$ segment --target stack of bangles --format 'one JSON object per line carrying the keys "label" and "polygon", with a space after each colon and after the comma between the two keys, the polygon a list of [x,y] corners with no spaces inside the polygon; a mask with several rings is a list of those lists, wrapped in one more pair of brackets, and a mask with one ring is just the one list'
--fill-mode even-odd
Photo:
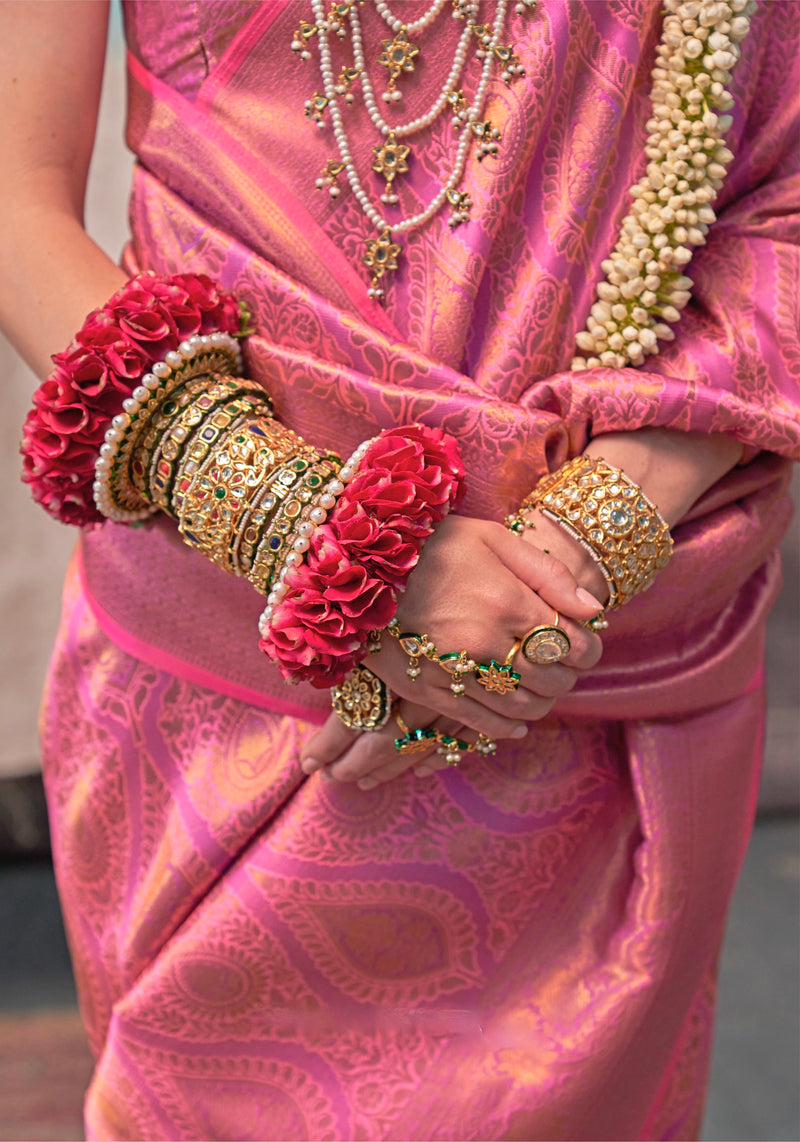
{"label": "stack of bangles", "polygon": [[[143,275],[132,278],[102,309],[92,312],[67,350],[53,357],[54,370],[37,391],[23,433],[24,478],[45,510],[63,522],[85,527],[103,522],[136,523],[161,510],[176,519],[184,541],[232,574],[247,578],[267,600],[259,624],[261,650],[275,660],[284,678],[331,689],[334,710],[347,725],[366,730],[381,728],[391,715],[392,697],[385,685],[361,662],[384,628],[399,639],[410,659],[409,678],[417,677],[420,659],[429,659],[450,674],[453,694],[463,693],[465,677],[472,673],[486,690],[504,694],[520,685],[511,663],[518,650],[532,662],[556,661],[569,651],[569,640],[557,622],[521,635],[505,660],[477,664],[464,651],[440,654],[425,636],[400,633],[394,618],[398,602],[427,538],[464,494],[464,473],[455,439],[443,431],[415,424],[387,429],[363,443],[347,461],[314,447],[273,418],[270,400],[261,386],[242,377],[241,339],[247,335],[248,314],[226,290],[203,274]],[[568,528],[596,559],[609,585],[613,607],[645,588],[668,558],[671,544],[664,520],[637,487],[605,462],[578,457],[540,482],[508,524],[518,531],[525,524],[524,509],[535,507]],[[395,742],[400,753],[435,745],[453,765],[467,749],[489,753],[494,745],[482,737],[474,747],[436,731],[407,731]]]}

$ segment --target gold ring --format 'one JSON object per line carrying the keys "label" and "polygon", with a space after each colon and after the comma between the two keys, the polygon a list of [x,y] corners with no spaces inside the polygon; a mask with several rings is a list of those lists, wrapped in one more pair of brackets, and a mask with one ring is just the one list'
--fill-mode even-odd
{"label": "gold ring", "polygon": [[509,653],[504,660],[504,665],[512,665],[514,658],[521,648],[522,642],[522,638],[515,638],[514,643]]}
{"label": "gold ring", "polygon": [[568,655],[571,649],[571,642],[565,631],[558,625],[559,619],[558,613],[554,608],[552,624],[548,625],[541,625],[531,629],[522,636],[521,648],[523,656],[532,664],[545,665],[556,663]]}
{"label": "gold ring", "polygon": [[332,709],[339,719],[347,728],[367,732],[373,732],[383,727],[390,717],[393,699],[393,695],[386,683],[365,666],[358,664],[350,671],[339,685],[332,686],[330,693]]}
{"label": "gold ring", "polygon": [[437,731],[429,727],[425,727],[412,731],[399,713],[395,713],[394,718],[403,736],[394,740],[395,749],[399,755],[405,756],[428,751],[437,743]]}
{"label": "gold ring", "polygon": [[478,683],[489,693],[505,694],[512,693],[518,689],[521,679],[521,675],[512,669],[513,660],[520,649],[522,644],[522,638],[515,638],[513,646],[504,660],[500,662],[493,659],[488,664],[476,663],[475,672]]}
{"label": "gold ring", "polygon": [[436,746],[436,753],[443,757],[448,767],[457,768],[464,753],[476,752],[485,757],[491,756],[497,748],[494,740],[481,733],[473,744],[430,727],[424,727],[411,731],[399,712],[395,712],[394,718],[403,736],[394,740],[395,749],[399,755],[406,756],[428,751]]}

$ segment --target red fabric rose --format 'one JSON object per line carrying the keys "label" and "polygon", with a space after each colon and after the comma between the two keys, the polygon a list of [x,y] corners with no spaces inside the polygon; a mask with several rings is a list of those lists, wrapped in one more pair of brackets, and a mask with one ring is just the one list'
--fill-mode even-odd
{"label": "red fabric rose", "polygon": [[[348,500],[336,512],[331,521],[319,529],[324,533],[327,528],[340,544],[345,545],[353,558],[371,574],[380,576],[384,581],[394,586],[402,586],[418,560],[421,545],[401,530],[377,521],[369,516],[359,502]],[[420,529],[419,535],[428,535],[428,530]]]}
{"label": "red fabric rose", "polygon": [[93,523],[102,519],[93,504],[94,464],[108,426],[149,368],[191,335],[216,331],[238,334],[241,314],[235,299],[205,275],[183,274],[166,277],[145,273],[127,282],[104,307],[90,313],[69,349],[53,357],[54,370],[34,394],[34,408],[26,421],[21,448],[25,458],[23,479],[30,484],[34,498],[65,523]]}
{"label": "red fabric rose", "polygon": [[314,531],[305,563],[285,577],[289,592],[275,605],[267,632],[260,642],[261,649],[275,659],[284,677],[294,680],[307,680],[319,688],[336,684],[363,655],[369,632],[387,625],[396,610],[397,592],[404,588],[425,540],[462,495],[464,473],[455,441],[438,430],[414,425],[383,432],[366,452],[359,471],[343,491],[327,522]]}

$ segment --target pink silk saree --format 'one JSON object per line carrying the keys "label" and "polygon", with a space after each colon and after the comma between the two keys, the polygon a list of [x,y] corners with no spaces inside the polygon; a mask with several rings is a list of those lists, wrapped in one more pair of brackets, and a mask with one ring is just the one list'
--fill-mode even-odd
{"label": "pink silk saree", "polygon": [[[365,221],[345,194],[336,206],[313,182],[331,155],[329,137],[303,117],[319,73],[288,49],[304,3],[126,2],[130,58],[129,143],[137,155],[127,267],[206,270],[250,305],[258,332],[247,342],[247,370],[271,392],[279,417],[313,441],[345,453],[380,427],[416,420],[445,427],[461,440],[470,482],[464,512],[499,520],[545,472],[603,432],[650,425],[737,435],[756,456],[707,493],[676,531],[677,554],[654,588],[613,616],[602,664],[518,745],[424,781],[407,776],[368,794],[300,773],[299,747],[328,711],[324,693],[286,685],[254,646],[259,597],[182,546],[167,521],[136,530],[110,525],[84,536],[70,579],[43,712],[43,741],[58,874],[82,1004],[98,1064],[86,1105],[87,1132],[94,1139],[665,1139],[697,1136],[710,1046],[715,970],[727,904],[749,835],[761,747],[763,620],[780,581],[775,546],[789,516],[785,471],[800,442],[797,139],[800,27],[792,3],[761,5],[734,75],[733,163],[708,245],[693,260],[694,298],[671,345],[643,369],[568,371],[574,341],[642,165],[650,70],[662,18],[657,3],[545,1],[534,16],[509,15],[509,30],[528,74],[519,84],[491,88],[489,115],[503,133],[499,159],[467,167],[474,221],[452,232],[442,216],[412,235],[384,310],[370,300],[358,260]],[[408,204],[426,202],[448,152],[449,126],[435,123],[408,179]],[[456,27],[430,46],[407,112],[418,115],[452,51]],[[355,152],[366,170],[372,131],[361,131]],[[363,7],[368,44],[379,39],[374,10]]]}

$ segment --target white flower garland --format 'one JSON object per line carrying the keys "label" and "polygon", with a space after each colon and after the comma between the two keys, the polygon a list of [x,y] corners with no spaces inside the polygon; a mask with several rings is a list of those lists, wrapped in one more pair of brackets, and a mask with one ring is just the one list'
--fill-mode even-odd
{"label": "white flower garland", "polygon": [[724,137],[731,124],[732,95],[724,87],[740,54],[739,46],[749,31],[753,0],[663,0],[666,10],[650,96],[652,111],[645,150],[649,161],[645,175],[628,191],[634,200],[611,257],[600,263],[606,276],[597,286],[597,296],[585,329],[577,334],[576,345],[586,356],[576,356],[570,364],[574,371],[596,366],[622,367],[640,365],[647,355],[658,353],[658,341],[675,339],[670,324],[678,321],[689,298],[692,281],[682,273],[716,217],[712,207],[733,155],[724,145]]}

